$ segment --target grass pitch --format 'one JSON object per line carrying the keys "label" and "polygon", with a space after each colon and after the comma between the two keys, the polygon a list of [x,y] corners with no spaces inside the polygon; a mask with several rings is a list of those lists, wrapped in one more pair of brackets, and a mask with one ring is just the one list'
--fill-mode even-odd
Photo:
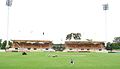
{"label": "grass pitch", "polygon": [[[120,69],[120,53],[77,53],[73,52],[75,53],[70,52],[66,53],[68,52],[31,52],[33,53],[29,52],[28,51],[27,55],[22,55],[22,53],[18,52],[15,53],[11,52],[8,52],[4,53],[0,53],[0,69]],[[75,63],[73,64],[71,64],[70,61],[72,58]],[[55,55],[57,55],[57,57],[52,57]]]}

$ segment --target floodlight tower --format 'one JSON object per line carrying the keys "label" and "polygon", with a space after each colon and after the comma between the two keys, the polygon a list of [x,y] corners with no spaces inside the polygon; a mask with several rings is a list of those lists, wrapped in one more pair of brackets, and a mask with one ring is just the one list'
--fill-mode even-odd
{"label": "floodlight tower", "polygon": [[107,39],[107,10],[109,9],[108,4],[108,3],[104,4],[103,5],[103,10],[105,13],[104,12],[105,20],[105,42],[106,44],[108,40]]}
{"label": "floodlight tower", "polygon": [[11,5],[12,7],[12,1],[14,0],[6,0],[6,6],[8,7],[7,18],[7,42],[6,47],[9,47],[9,12]]}

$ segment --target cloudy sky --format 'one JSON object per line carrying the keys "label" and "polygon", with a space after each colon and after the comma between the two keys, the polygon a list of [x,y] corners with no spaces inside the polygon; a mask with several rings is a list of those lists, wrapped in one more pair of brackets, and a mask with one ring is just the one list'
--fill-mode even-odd
{"label": "cloudy sky", "polygon": [[[82,40],[88,39],[92,39],[98,41],[112,41],[115,36],[120,36],[119,24],[120,22],[120,7],[119,9],[120,4],[120,0],[13,0],[13,4],[9,9],[9,39],[28,39],[37,40],[46,39],[54,41],[55,43],[59,43],[62,41],[64,41],[67,34],[72,32],[77,33],[81,33],[82,35]],[[8,12],[8,8],[5,4],[6,0],[0,0],[0,38],[2,39],[6,39],[7,33],[7,24]],[[106,14],[105,11],[103,11],[103,6],[101,5],[108,3],[109,5],[109,10],[106,11]],[[107,25],[105,22],[105,15],[106,15],[107,15]],[[44,36],[43,34],[44,31]],[[106,36],[107,34],[107,38]]]}

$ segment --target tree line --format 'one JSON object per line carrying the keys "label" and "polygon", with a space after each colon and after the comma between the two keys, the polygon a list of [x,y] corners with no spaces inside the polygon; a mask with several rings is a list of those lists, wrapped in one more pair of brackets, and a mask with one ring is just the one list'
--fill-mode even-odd
{"label": "tree line", "polygon": [[120,50],[120,37],[115,37],[113,41],[114,42],[108,42],[106,48],[108,50],[112,50],[110,51],[115,50]]}

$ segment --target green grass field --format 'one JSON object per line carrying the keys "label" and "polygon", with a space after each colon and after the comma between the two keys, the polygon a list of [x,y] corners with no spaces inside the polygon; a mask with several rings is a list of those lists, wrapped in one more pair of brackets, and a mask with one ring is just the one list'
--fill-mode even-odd
{"label": "green grass field", "polygon": [[[68,53],[64,52],[66,53],[60,52],[40,52],[26,53],[29,55],[21,55],[21,53],[6,52],[7,53],[0,53],[0,69],[120,69],[120,53],[70,53],[70,52]],[[76,64],[71,64],[70,61],[70,59],[73,59],[75,63]],[[56,54],[59,56],[57,57],[51,57],[51,55],[55,55]]]}

